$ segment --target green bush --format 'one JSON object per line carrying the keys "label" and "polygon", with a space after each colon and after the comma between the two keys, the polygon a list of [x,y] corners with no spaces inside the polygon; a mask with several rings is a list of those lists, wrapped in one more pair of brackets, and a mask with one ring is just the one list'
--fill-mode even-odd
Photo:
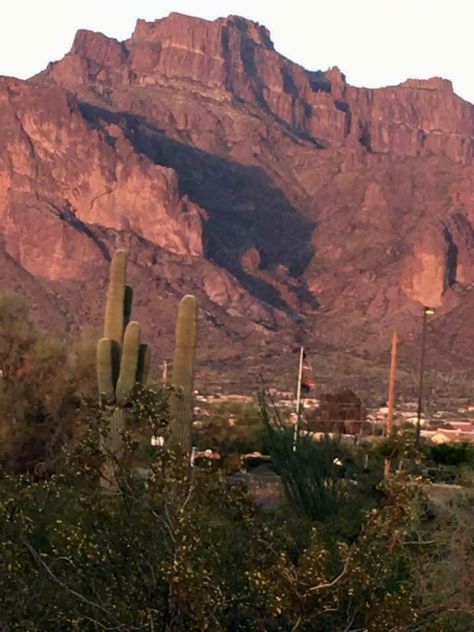
{"label": "green bush", "polygon": [[452,444],[447,444],[433,445],[430,450],[429,457],[435,464],[455,466],[466,465],[474,468],[474,447],[468,443],[454,443]]}

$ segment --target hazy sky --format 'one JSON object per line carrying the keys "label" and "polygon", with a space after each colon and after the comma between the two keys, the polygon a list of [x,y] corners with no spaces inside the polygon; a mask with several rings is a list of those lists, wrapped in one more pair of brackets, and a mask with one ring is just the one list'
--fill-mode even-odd
{"label": "hazy sky", "polygon": [[1,0],[0,39],[0,74],[26,78],[43,69],[49,61],[62,57],[69,49],[77,28],[89,28],[121,40],[130,36],[138,16],[150,20],[162,17],[173,11],[209,18],[237,14],[259,21],[269,27],[277,51],[310,69],[323,69],[338,65],[353,85],[373,87],[398,83],[409,77],[424,78],[437,75],[451,79],[458,94],[474,103],[473,45],[474,0],[173,0]]}

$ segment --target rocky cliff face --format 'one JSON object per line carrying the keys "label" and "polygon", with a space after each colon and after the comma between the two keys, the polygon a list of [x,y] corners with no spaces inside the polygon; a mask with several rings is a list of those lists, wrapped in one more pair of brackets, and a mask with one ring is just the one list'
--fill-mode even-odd
{"label": "rocky cliff face", "polygon": [[275,50],[268,31],[260,25],[235,16],[211,22],[174,13],[167,18],[150,23],[139,19],[131,39],[121,43],[97,33],[79,30],[70,52],[60,63],[51,65],[44,75],[63,85],[91,84],[106,97],[112,87],[146,88],[165,85],[186,86],[193,81],[201,92],[208,92],[217,99],[231,99],[250,104],[271,115],[297,133],[324,147],[353,147],[361,144],[370,152],[410,156],[441,154],[461,163],[470,164],[473,158],[474,108],[453,93],[451,81],[439,78],[424,80],[409,79],[399,86],[373,90],[357,88],[348,85],[343,74],[336,68],[323,72],[311,72],[279,55]]}
{"label": "rocky cliff face", "polygon": [[[136,282],[161,288],[141,305],[143,312],[170,310],[161,332],[168,341],[175,302],[184,290],[199,294],[208,338],[207,360],[224,363],[251,346],[264,365],[267,346],[277,337],[282,350],[298,335],[319,349],[323,345],[373,355],[386,346],[387,330],[396,325],[408,341],[418,326],[421,304],[438,307],[436,326],[442,331],[454,321],[459,340],[471,324],[459,315],[471,298],[474,275],[474,107],[454,94],[449,80],[407,80],[402,85],[374,90],[350,86],[340,70],[308,71],[278,54],[265,27],[235,16],[212,22],[175,14],[154,22],[138,21],[132,37],[123,43],[98,33],[79,31],[69,54],[28,82],[0,79],[0,249],[18,272],[33,275],[63,321],[75,327],[87,315],[75,307],[77,287],[99,297],[108,254],[118,244],[129,246],[136,269]],[[159,335],[151,318],[148,326]],[[99,307],[90,309],[92,320]]]}
{"label": "rocky cliff face", "polygon": [[[81,224],[97,224],[117,230],[129,230],[173,253],[203,255],[202,223],[206,213],[178,192],[178,178],[173,170],[158,166],[136,153],[119,128],[109,125],[100,132],[91,127],[80,112],[77,100],[72,94],[55,87],[44,87],[5,79],[0,81],[0,124],[6,132],[0,138],[1,160],[0,171],[1,183],[0,213],[7,252],[34,274],[42,273],[50,278],[75,275],[77,266],[94,260],[93,252],[99,249],[80,228]],[[45,237],[52,239],[51,248],[41,239],[38,252],[33,252],[38,235],[21,231],[25,226],[25,213],[31,214],[29,223],[45,231]],[[65,244],[77,234],[79,249],[78,261],[70,260],[66,255]],[[54,264],[45,260],[52,255],[57,259]]]}

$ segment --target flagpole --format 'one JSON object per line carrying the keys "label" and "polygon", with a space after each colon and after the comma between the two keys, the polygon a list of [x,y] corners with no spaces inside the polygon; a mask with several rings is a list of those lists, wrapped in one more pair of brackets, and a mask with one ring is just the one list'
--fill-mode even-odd
{"label": "flagpole", "polygon": [[293,447],[293,451],[296,451],[296,446],[298,437],[300,417],[301,413],[301,390],[303,369],[304,351],[304,347],[301,345],[300,352],[299,365],[297,385],[296,402],[296,422],[294,428]]}

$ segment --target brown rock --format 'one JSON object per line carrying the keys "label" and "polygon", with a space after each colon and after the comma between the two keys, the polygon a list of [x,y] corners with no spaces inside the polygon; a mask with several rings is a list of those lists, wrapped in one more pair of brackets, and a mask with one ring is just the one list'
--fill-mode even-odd
{"label": "brown rock", "polygon": [[243,269],[251,274],[258,272],[260,267],[261,261],[260,255],[258,251],[255,247],[251,247],[245,251],[241,257],[240,262]]}
{"label": "brown rock", "polygon": [[[44,87],[15,80],[1,79],[0,84],[0,126],[9,131],[0,138],[1,161],[0,166],[0,217],[7,251],[30,272],[54,279],[76,277],[81,273],[81,263],[88,265],[103,257],[98,244],[87,235],[87,225],[97,224],[117,230],[130,230],[171,252],[198,255],[203,253],[202,224],[205,213],[185,196],[181,197],[178,191],[178,179],[174,170],[155,165],[134,150],[119,128],[111,129],[111,136],[105,128],[100,131],[90,126],[81,114],[78,103],[73,95],[58,87]],[[78,248],[78,260],[74,261],[69,255],[70,243]]]}

